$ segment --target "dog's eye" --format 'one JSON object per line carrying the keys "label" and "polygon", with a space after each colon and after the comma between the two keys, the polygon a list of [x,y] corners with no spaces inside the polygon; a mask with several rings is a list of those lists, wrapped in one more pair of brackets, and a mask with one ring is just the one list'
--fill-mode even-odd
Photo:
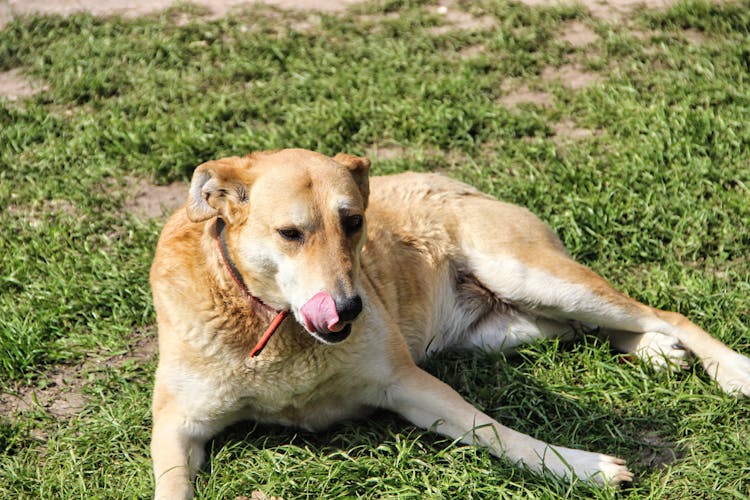
{"label": "dog's eye", "polygon": [[358,231],[362,227],[363,223],[363,217],[360,215],[352,215],[354,216],[345,217],[342,222],[343,228],[348,234],[352,234]]}
{"label": "dog's eye", "polygon": [[279,229],[278,232],[281,237],[289,241],[301,242],[303,240],[303,236],[302,232],[296,229],[292,228],[286,228],[284,229]]}

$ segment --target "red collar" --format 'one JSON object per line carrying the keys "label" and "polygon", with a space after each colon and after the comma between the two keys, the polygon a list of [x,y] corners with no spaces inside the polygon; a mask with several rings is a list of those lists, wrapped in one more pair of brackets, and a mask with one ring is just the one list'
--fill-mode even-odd
{"label": "red collar", "polygon": [[241,290],[248,301],[253,302],[268,310],[276,312],[277,314],[250,353],[250,357],[256,357],[263,349],[284,319],[288,315],[289,311],[285,310],[275,310],[250,293],[239,271],[234,263],[231,259],[226,240],[226,223],[220,216],[217,220],[217,244],[224,263],[230,275]]}

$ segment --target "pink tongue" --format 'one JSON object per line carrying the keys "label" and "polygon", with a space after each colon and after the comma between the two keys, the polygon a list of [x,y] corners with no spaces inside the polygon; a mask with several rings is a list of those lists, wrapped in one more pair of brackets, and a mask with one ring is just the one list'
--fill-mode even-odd
{"label": "pink tongue", "polygon": [[318,292],[301,307],[300,311],[308,330],[321,332],[328,331],[337,332],[343,329],[344,325],[339,323],[339,317],[336,311],[335,301],[331,295],[325,292]]}

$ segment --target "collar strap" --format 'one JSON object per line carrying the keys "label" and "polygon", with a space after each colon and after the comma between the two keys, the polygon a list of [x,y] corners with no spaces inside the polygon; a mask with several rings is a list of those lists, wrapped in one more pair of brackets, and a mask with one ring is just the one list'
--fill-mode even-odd
{"label": "collar strap", "polygon": [[220,254],[225,265],[230,275],[240,289],[247,300],[260,306],[265,309],[275,311],[277,314],[250,353],[250,357],[256,357],[263,349],[284,319],[288,314],[288,310],[275,310],[250,293],[243,279],[241,274],[231,258],[226,239],[226,223],[221,217],[217,217],[217,241]]}

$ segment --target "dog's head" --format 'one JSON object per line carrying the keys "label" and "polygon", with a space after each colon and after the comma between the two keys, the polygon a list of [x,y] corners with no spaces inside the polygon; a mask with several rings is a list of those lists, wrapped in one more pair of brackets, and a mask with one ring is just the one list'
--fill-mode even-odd
{"label": "dog's head", "polygon": [[273,307],[290,310],[310,334],[326,344],[344,340],[351,331],[351,324],[363,309],[358,277],[360,252],[366,238],[365,213],[369,189],[368,179],[370,163],[368,159],[340,153],[332,158],[305,150],[282,150],[257,153],[241,158],[235,157],[204,163],[195,170],[191,183],[187,207],[189,218],[196,223],[219,216],[227,222],[226,238],[233,260],[251,292]]}

